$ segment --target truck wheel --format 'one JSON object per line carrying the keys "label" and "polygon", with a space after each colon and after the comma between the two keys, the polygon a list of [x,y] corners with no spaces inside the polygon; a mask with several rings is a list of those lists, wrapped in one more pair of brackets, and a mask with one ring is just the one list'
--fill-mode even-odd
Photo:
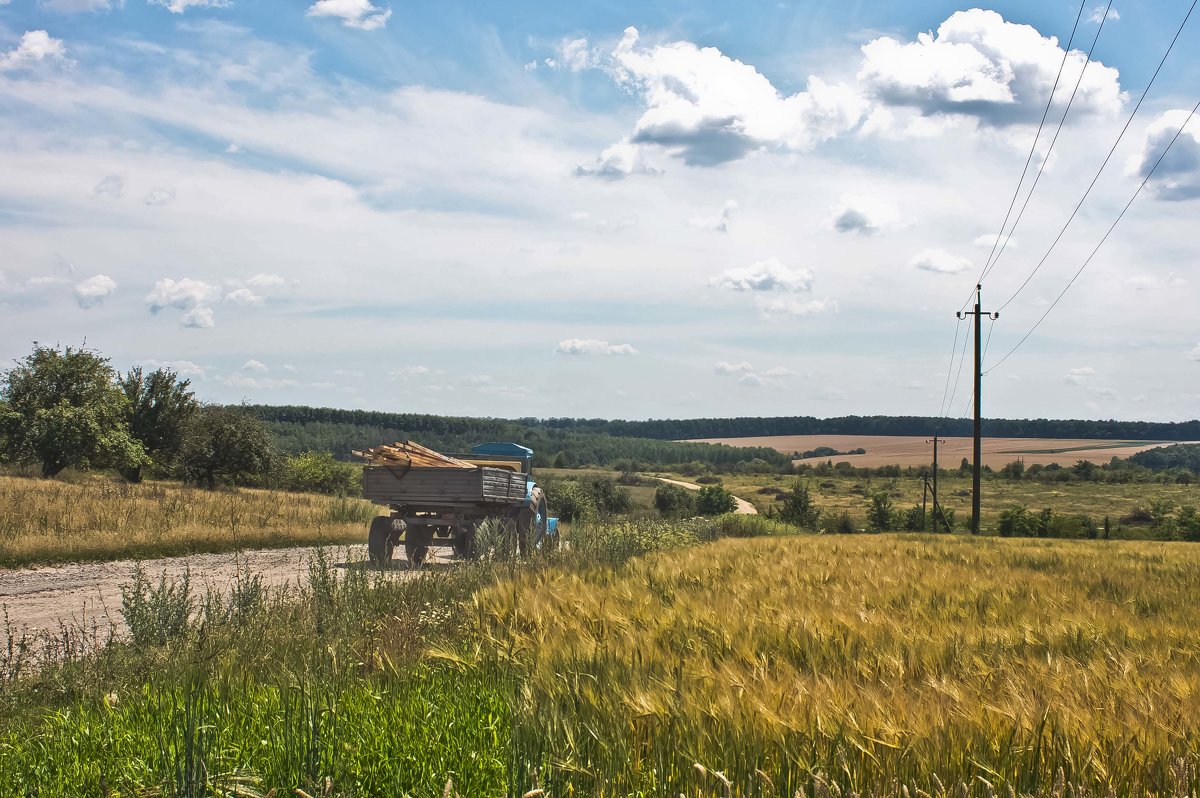
{"label": "truck wheel", "polygon": [[421,566],[424,562],[428,553],[428,546],[405,543],[405,549],[406,555],[411,566],[415,568]]}
{"label": "truck wheel", "polygon": [[368,552],[371,562],[381,565],[385,565],[392,560],[394,548],[393,529],[393,518],[381,516],[374,518],[369,529],[368,542]]}
{"label": "truck wheel", "polygon": [[453,549],[456,555],[462,559],[476,559],[479,555],[475,543],[475,533],[473,529],[467,529],[460,533],[460,537],[453,542]]}

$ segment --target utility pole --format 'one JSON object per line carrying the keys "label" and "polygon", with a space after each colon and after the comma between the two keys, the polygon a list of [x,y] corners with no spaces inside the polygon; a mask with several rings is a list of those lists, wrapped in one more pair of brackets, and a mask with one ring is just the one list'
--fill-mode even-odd
{"label": "utility pole", "polygon": [[947,443],[936,434],[934,438],[925,442],[933,444],[933,460],[932,489],[935,511],[936,512],[939,506],[938,493],[939,464],[938,451],[939,443]]}
{"label": "utility pole", "polygon": [[981,309],[981,285],[976,285],[977,300],[973,311],[956,313],[959,319],[974,315],[974,413],[973,436],[973,487],[971,533],[978,534],[980,530],[981,443],[981,384],[982,380],[981,323],[984,316],[994,321],[999,318],[999,313],[984,313]]}

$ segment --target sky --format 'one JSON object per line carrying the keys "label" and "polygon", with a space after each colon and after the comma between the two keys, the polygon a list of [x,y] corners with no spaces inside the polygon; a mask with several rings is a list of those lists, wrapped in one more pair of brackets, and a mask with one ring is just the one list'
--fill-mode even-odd
{"label": "sky", "polygon": [[[97,348],[119,369],[169,367],[191,380],[199,399],[486,416],[678,417],[869,414],[966,415],[971,357],[960,371],[969,326],[955,319],[987,265],[982,308],[1001,317],[983,322],[985,417],[1195,419],[1200,399],[1200,120],[1188,117],[1200,96],[1200,13],[1189,20],[1140,107],[1131,115],[1190,6],[1182,0],[1008,2],[981,7],[943,2],[466,2],[411,0],[0,0],[0,362],[22,358],[35,342]],[[1089,255],[1142,183],[1140,194],[1090,262]]]}

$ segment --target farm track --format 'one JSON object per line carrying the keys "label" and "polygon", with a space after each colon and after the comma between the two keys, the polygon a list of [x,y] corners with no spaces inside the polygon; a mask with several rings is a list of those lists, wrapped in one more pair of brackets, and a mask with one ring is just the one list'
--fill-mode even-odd
{"label": "farm track", "polygon": [[[735,496],[737,507],[734,514],[757,514],[757,509],[752,503],[746,500]],[[698,484],[660,477],[656,477],[659,481],[696,491],[700,490],[702,486]]]}
{"label": "farm track", "polygon": [[[7,613],[7,626],[0,626],[0,646],[5,646],[10,636],[22,635],[57,634],[64,628],[86,638],[94,633],[103,641],[112,627],[119,637],[127,631],[121,614],[121,586],[131,583],[136,561],[76,563],[12,570],[0,569],[0,618]],[[160,558],[140,561],[148,577],[156,585],[161,575],[177,579],[189,572],[193,598],[199,599],[210,586],[227,594],[241,568],[260,576],[265,586],[278,589],[306,584],[309,563],[318,550],[314,546]],[[326,555],[337,570],[367,567],[365,545],[326,548]],[[407,578],[414,574],[401,558],[393,562],[391,572],[399,578]],[[436,564],[449,561],[434,554],[436,548],[430,554]]]}

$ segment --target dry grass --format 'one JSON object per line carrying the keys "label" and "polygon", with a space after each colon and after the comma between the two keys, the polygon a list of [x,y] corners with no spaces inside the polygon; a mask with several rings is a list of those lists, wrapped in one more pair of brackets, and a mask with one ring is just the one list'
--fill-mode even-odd
{"label": "dry grass", "polygon": [[608,569],[528,571],[477,596],[479,622],[496,658],[514,664],[527,680],[520,693],[518,747],[535,746],[530,759],[549,763],[582,794],[641,794],[688,782],[695,762],[736,782],[727,794],[758,794],[764,787],[755,770],[768,774],[776,794],[790,795],[820,773],[846,791],[894,790],[897,782],[945,795],[942,784],[990,785],[1023,793],[1063,793],[1060,779],[1099,794],[1191,794],[1200,750],[1200,546],[1164,543],[1033,541],[891,536],[735,539],[648,556],[613,572]]}
{"label": "dry grass", "polygon": [[[808,451],[824,446],[844,452],[864,448],[867,454],[812,458],[795,462],[823,462],[828,459],[848,462],[858,467],[877,467],[886,465],[913,466],[929,465],[932,460],[932,446],[926,443],[930,436],[795,435],[734,438],[712,438],[699,441],[737,446],[774,448],[787,454]],[[1156,441],[1126,441],[1099,439],[994,438],[983,438],[983,463],[997,469],[1020,458],[1028,465],[1057,463],[1066,466],[1082,459],[1097,463],[1107,463],[1115,456],[1122,458],[1164,444]],[[968,437],[949,437],[939,450],[939,459],[944,467],[956,467],[961,457],[972,457],[972,439]]]}
{"label": "dry grass", "polygon": [[365,538],[365,525],[375,514],[375,508],[362,500],[247,489],[211,492],[170,483],[129,484],[96,475],[72,482],[0,476],[0,565],[9,567],[62,561],[137,558],[249,548],[359,542]]}

